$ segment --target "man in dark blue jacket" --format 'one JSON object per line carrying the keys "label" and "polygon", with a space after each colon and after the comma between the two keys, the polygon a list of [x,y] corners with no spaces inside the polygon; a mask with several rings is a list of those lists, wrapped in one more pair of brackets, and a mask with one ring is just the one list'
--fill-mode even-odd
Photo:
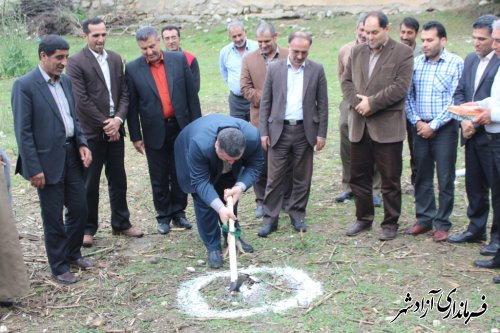
{"label": "man in dark blue jacket", "polygon": [[[177,139],[174,147],[178,184],[185,193],[192,193],[199,234],[208,251],[208,265],[213,268],[220,268],[222,264],[219,221],[225,224],[230,218],[236,220],[237,203],[241,193],[249,188],[260,174],[263,164],[263,156],[261,148],[259,131],[246,121],[223,115],[214,114],[197,119],[182,130]],[[227,209],[223,200],[229,196],[233,197],[235,205],[234,213]],[[252,247],[242,241],[243,249],[247,252],[253,252]]]}

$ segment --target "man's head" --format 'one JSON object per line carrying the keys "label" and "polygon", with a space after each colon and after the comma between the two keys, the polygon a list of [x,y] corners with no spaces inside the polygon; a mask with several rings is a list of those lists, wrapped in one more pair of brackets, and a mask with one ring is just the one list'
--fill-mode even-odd
{"label": "man's head", "polygon": [[228,24],[227,29],[229,38],[233,41],[235,47],[240,48],[244,47],[246,43],[247,35],[247,33],[242,22],[238,20],[233,20]]}
{"label": "man's head", "polygon": [[492,46],[493,42],[492,33],[492,26],[493,22],[498,18],[493,15],[484,15],[479,17],[474,21],[472,25],[473,31],[472,35],[476,54],[480,57],[484,57],[489,54],[493,50]]}
{"label": "man's head", "polygon": [[446,31],[443,25],[436,21],[430,21],[425,23],[422,29],[421,35],[422,45],[423,52],[428,59],[433,62],[438,60],[440,56],[444,49],[447,39],[446,35]]}
{"label": "man's head", "polygon": [[366,14],[362,13],[358,18],[358,19],[356,27],[356,40],[358,44],[362,44],[366,43],[366,36],[364,28],[364,19],[366,18]]}
{"label": "man's head", "polygon": [[150,26],[140,27],[136,32],[136,40],[139,47],[143,56],[144,56],[148,63],[158,63],[161,58],[161,54],[160,39],[154,27]]}
{"label": "man's head", "polygon": [[256,32],[256,39],[258,43],[261,54],[265,55],[269,57],[273,55],[276,49],[276,43],[278,35],[275,30],[274,26],[270,23],[264,22],[266,21],[262,21],[257,25]]}
{"label": "man's head", "polygon": [[69,55],[69,45],[64,39],[59,36],[55,35],[47,35],[41,39],[38,50],[39,59],[41,68],[53,79],[55,79],[59,77],[67,64],[67,59]]}
{"label": "man's head", "polygon": [[180,51],[180,28],[176,26],[170,25],[165,27],[164,27],[161,32],[161,33],[163,40],[165,46],[168,51]]}
{"label": "man's head", "polygon": [[403,43],[409,46],[414,49],[416,45],[416,40],[418,35],[419,27],[420,27],[419,23],[415,18],[411,17],[405,17],[400,24],[399,30],[400,39],[401,43]]}
{"label": "man's head", "polygon": [[104,48],[107,36],[108,35],[105,23],[102,19],[98,17],[94,17],[86,20],[82,23],[83,36],[87,43],[87,45],[90,49],[99,54],[103,53]]}
{"label": "man's head", "polygon": [[291,32],[288,38],[289,60],[293,67],[297,69],[304,63],[308,56],[310,47],[312,43],[312,37],[310,33],[301,31]]}
{"label": "man's head", "polygon": [[498,20],[496,20],[492,25],[492,32],[493,44],[492,46],[495,51],[496,56],[500,58],[500,19]]}
{"label": "man's head", "polygon": [[234,128],[223,128],[218,132],[217,137],[215,144],[215,150],[218,157],[231,165],[241,158],[244,152],[246,145],[246,140],[244,135],[240,129]]}
{"label": "man's head", "polygon": [[367,14],[364,20],[364,28],[368,45],[369,45],[370,49],[377,51],[381,49],[386,42],[388,41],[390,28],[388,18],[383,12],[379,11],[374,11]]}

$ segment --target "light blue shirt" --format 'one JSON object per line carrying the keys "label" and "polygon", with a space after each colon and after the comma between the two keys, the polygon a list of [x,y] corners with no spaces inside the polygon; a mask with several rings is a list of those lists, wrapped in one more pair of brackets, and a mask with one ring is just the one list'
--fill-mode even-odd
{"label": "light blue shirt", "polygon": [[285,115],[284,119],[289,120],[303,120],[303,90],[304,72],[305,62],[296,70],[291,64],[289,58],[287,58],[287,65],[288,69],[287,76],[287,97],[286,104]]}
{"label": "light blue shirt", "polygon": [[245,49],[243,55],[240,54],[234,44],[235,43],[231,43],[227,45],[220,51],[219,60],[220,74],[221,72],[222,77],[228,86],[231,92],[237,96],[241,96],[240,83],[240,78],[242,63],[243,56],[250,52],[258,49],[258,43],[254,41],[248,39],[246,40]]}
{"label": "light blue shirt", "polygon": [[485,130],[489,133],[500,133],[500,68],[499,68],[493,82],[491,90],[491,96],[479,102],[480,106],[491,109],[491,124],[485,125]]}
{"label": "light blue shirt", "polygon": [[436,62],[432,62],[423,55],[419,56],[414,59],[414,66],[412,82],[408,93],[407,116],[408,120],[414,125],[421,120],[428,122],[432,130],[436,131],[452,119],[451,113],[446,109],[453,104],[453,95],[457,86],[464,67],[463,60],[459,57],[444,50]]}

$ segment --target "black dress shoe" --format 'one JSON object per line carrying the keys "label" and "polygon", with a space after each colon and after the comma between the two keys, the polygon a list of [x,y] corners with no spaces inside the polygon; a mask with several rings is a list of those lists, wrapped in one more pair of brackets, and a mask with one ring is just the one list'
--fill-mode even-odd
{"label": "black dress shoe", "polygon": [[370,223],[364,223],[357,221],[352,225],[350,226],[346,232],[346,235],[349,236],[354,236],[362,232],[370,230],[372,228],[372,224]]}
{"label": "black dress shoe", "polygon": [[474,261],[474,265],[478,267],[491,269],[494,268],[500,268],[500,263],[495,262],[493,259],[489,259],[491,260],[476,260]]}
{"label": "black dress shoe", "polygon": [[269,224],[264,224],[258,232],[259,233],[257,233],[259,237],[266,237],[273,232],[277,231],[278,228],[277,225]]}
{"label": "black dress shoe", "polygon": [[392,240],[396,238],[397,234],[397,230],[396,229],[388,228],[382,228],[379,238],[379,240],[384,241]]}
{"label": "black dress shoe", "polygon": [[215,269],[219,268],[223,266],[223,259],[220,250],[209,251],[207,262],[209,266],[210,267]]}
{"label": "black dress shoe", "polygon": [[353,193],[349,191],[348,191],[340,193],[338,196],[335,197],[335,201],[338,202],[343,202],[345,201],[353,198]]}
{"label": "black dress shoe", "polygon": [[499,277],[495,277],[493,278],[493,282],[497,284],[500,284],[500,275]]}
{"label": "black dress shoe", "polygon": [[64,273],[59,275],[53,275],[53,278],[58,282],[64,284],[72,284],[77,282],[78,280],[76,276],[72,273],[68,271]]}
{"label": "black dress shoe", "polygon": [[174,217],[172,221],[173,225],[176,227],[187,229],[191,229],[192,227],[192,226],[186,218],[187,217],[181,216],[179,217]]}
{"label": "black dress shoe", "polygon": [[169,222],[164,222],[166,223],[158,223],[157,228],[158,233],[163,234],[168,234],[170,231],[170,227]]}
{"label": "black dress shoe", "polygon": [[491,243],[484,247],[480,249],[480,253],[481,255],[490,256],[494,256],[500,248],[500,243],[492,242]]}
{"label": "black dress shoe", "polygon": [[453,243],[474,243],[484,241],[486,240],[486,235],[478,236],[469,231],[466,231],[462,233],[462,234],[449,236],[448,238],[448,242]]}
{"label": "black dress shoe", "polygon": [[70,264],[78,267],[85,270],[90,268],[94,266],[94,262],[88,258],[82,257],[81,257],[76,260],[72,261],[70,261]]}
{"label": "black dress shoe", "polygon": [[301,232],[306,232],[308,228],[306,224],[303,220],[295,220],[291,219],[291,223],[295,230],[298,232],[303,231]]}

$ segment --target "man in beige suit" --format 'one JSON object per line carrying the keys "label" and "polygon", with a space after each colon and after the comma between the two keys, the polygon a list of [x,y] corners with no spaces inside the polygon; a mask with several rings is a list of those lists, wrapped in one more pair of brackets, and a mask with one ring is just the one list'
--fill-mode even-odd
{"label": "man in beige suit", "polygon": [[[260,106],[260,130],[263,149],[268,151],[268,177],[264,201],[264,211],[263,226],[258,233],[259,237],[264,237],[277,230],[279,214],[282,198],[280,191],[282,183],[286,181],[292,182],[292,190],[289,202],[289,215],[293,226],[296,231],[307,231],[307,226],[304,221],[310,190],[313,167],[313,159],[314,147],[318,152],[324,147],[326,139],[328,119],[328,104],[326,76],[322,65],[306,59],[312,42],[311,34],[304,32],[294,32],[289,35],[288,41],[289,49],[289,57],[269,66]],[[294,171],[292,179],[286,179],[285,173],[290,163]]]}
{"label": "man in beige suit", "polygon": [[379,240],[395,239],[398,227],[398,221],[401,211],[401,184],[403,140],[406,134],[406,122],[404,110],[406,96],[411,81],[413,66],[413,54],[411,48],[395,41],[389,37],[389,23],[386,15],[379,11],[368,13],[364,21],[367,44],[355,46],[352,50],[350,59],[342,77],[341,85],[344,98],[351,105],[348,116],[349,130],[349,138],[351,142],[351,188],[355,196],[357,221],[347,231],[347,236],[354,236],[371,228],[374,217],[374,209],[372,195],[373,166],[376,165],[381,175],[382,191],[384,206],[384,220],[381,225],[382,229]]}
{"label": "man in beige suit", "polygon": [[[259,128],[259,110],[261,97],[268,66],[273,63],[279,60],[286,59],[288,55],[288,49],[277,46],[277,40],[278,34],[272,24],[262,21],[257,25],[256,32],[256,39],[260,48],[253,51],[244,56],[242,64],[240,84],[242,96],[251,103],[250,113],[250,121],[255,127]],[[265,190],[267,182],[267,152],[265,155],[265,164],[261,174],[257,179],[253,186],[256,198],[256,203],[255,218],[260,218],[264,215],[263,204]],[[287,186],[283,206],[286,206],[290,195],[291,186]]]}

